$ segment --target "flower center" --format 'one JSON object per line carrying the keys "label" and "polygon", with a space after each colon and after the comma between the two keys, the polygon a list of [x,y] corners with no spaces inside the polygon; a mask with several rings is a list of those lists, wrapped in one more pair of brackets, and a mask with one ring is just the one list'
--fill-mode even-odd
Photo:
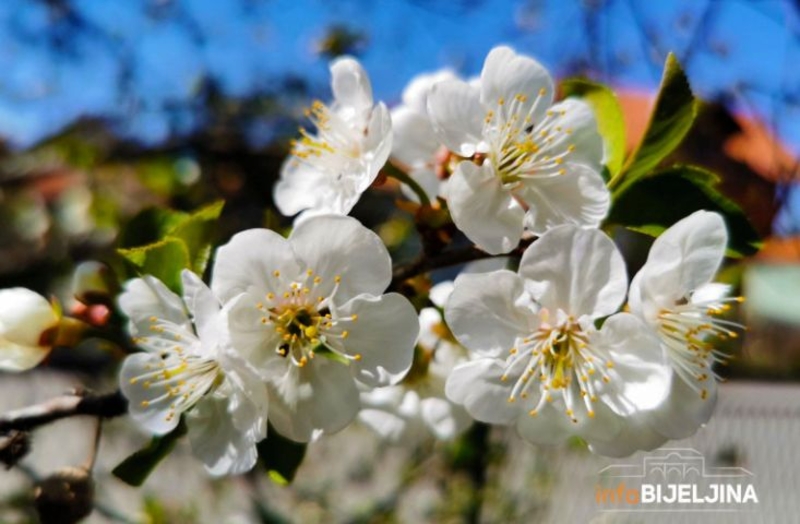
{"label": "flower center", "polygon": [[723,299],[716,299],[702,302],[677,304],[672,308],[663,308],[658,315],[658,330],[659,336],[665,347],[674,369],[683,380],[705,400],[708,395],[708,389],[703,385],[711,377],[720,378],[711,368],[715,362],[725,362],[726,354],[715,349],[712,340],[724,340],[738,337],[738,333],[731,329],[745,329],[741,324],[715,317],[732,309],[729,302],[743,302],[742,296]]}
{"label": "flower center", "polygon": [[513,188],[533,178],[548,178],[565,174],[566,170],[562,166],[565,158],[574,151],[575,145],[567,143],[572,132],[571,128],[564,129],[559,123],[560,119],[565,116],[565,111],[548,110],[539,122],[534,122],[533,118],[538,106],[546,99],[547,90],[542,88],[531,104],[527,106],[528,96],[523,93],[516,94],[509,103],[503,96],[497,102],[495,108],[488,111],[484,119],[483,135],[488,143],[490,151],[489,156],[503,183]]}
{"label": "flower center", "polygon": [[267,328],[274,331],[278,336],[274,351],[280,356],[288,359],[298,367],[304,367],[319,354],[346,363],[362,359],[361,354],[348,352],[345,341],[349,337],[348,324],[358,321],[358,315],[343,316],[334,314],[330,307],[342,281],[339,275],[334,277],[332,286],[309,268],[301,280],[287,280],[276,270],[270,276],[273,284],[272,289],[286,289],[281,293],[266,293],[264,302],[259,302],[254,305],[263,315],[259,321]]}
{"label": "flower center", "polygon": [[554,395],[560,395],[565,404],[565,412],[572,422],[578,423],[575,410],[576,402],[584,402],[589,418],[595,415],[591,404],[596,401],[600,383],[608,383],[612,380],[609,373],[613,366],[610,358],[591,346],[587,335],[576,320],[570,316],[555,326],[547,323],[548,312],[545,308],[539,314],[542,322],[538,330],[528,337],[518,338],[506,361],[506,369],[500,380],[507,381],[512,375],[517,377],[508,398],[508,402],[514,402],[519,398],[526,399],[532,391],[539,399],[534,401],[534,406],[528,414],[535,417],[546,402],[554,402]]}

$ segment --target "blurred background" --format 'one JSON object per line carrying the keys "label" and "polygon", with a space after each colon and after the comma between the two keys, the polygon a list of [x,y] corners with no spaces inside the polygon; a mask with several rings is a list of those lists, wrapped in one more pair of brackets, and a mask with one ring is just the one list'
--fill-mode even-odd
{"label": "blurred background", "polygon": [[[667,52],[674,52],[687,72],[695,94],[705,102],[694,130],[671,160],[704,165],[721,175],[723,192],[741,206],[765,242],[759,254],[727,266],[722,277],[748,296],[743,313],[749,330],[742,343],[728,348],[735,356],[722,372],[727,379],[716,418],[688,444],[721,463],[746,464],[771,493],[762,505],[765,522],[787,522],[800,508],[787,489],[799,483],[800,457],[789,449],[800,430],[800,237],[800,3],[789,0],[393,0],[381,1],[255,0],[3,0],[0,13],[0,287],[25,286],[70,302],[68,282],[77,261],[109,258],[115,247],[135,244],[148,236],[148,208],[158,206],[189,210],[222,197],[227,202],[220,225],[220,241],[246,227],[289,225],[271,206],[271,188],[304,110],[314,98],[330,99],[327,63],[338,54],[358,56],[371,76],[376,99],[398,104],[403,86],[417,74],[447,67],[466,77],[479,74],[486,52],[502,42],[537,58],[559,78],[583,76],[612,85],[620,97],[632,150],[644,131]],[[591,504],[594,473],[609,463],[576,448],[544,453],[502,434],[489,435],[493,455],[482,458],[488,477],[479,480],[452,466],[466,459],[457,444],[400,449],[388,447],[358,426],[311,449],[293,487],[280,488],[263,479],[238,480],[248,489],[236,490],[231,483],[205,483],[203,473],[180,449],[140,491],[124,487],[104,473],[93,522],[328,522],[459,521],[469,515],[481,521],[540,520],[560,522],[588,520],[592,513],[563,513]],[[77,384],[112,388],[117,360],[94,345],[71,352],[55,352],[46,368],[29,377],[0,376],[0,407],[4,411],[32,403]],[[26,471],[0,472],[0,522],[27,522],[30,517],[22,494],[32,477],[80,459],[91,442],[92,426],[71,421],[43,432]],[[415,243],[408,216],[391,206],[395,195],[385,190],[365,197],[354,213],[382,235],[397,259],[413,256]],[[98,468],[106,471],[146,439],[121,421],[113,421],[106,433]],[[475,480],[490,488],[482,506],[474,507]],[[578,477],[588,482],[585,495],[562,490]],[[65,452],[65,434],[77,449]],[[633,254],[630,271],[641,261]]]}

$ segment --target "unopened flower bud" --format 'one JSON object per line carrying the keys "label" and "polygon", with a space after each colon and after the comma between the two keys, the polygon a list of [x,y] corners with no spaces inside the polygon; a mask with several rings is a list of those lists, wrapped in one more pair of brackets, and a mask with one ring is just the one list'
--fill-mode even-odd
{"label": "unopened flower bud", "polygon": [[84,468],[72,467],[65,467],[38,483],[34,491],[35,505],[42,524],[68,524],[77,523],[90,514],[93,508],[94,490],[94,482],[88,470]]}
{"label": "unopened flower bud", "polygon": [[12,371],[22,371],[35,367],[48,355],[58,334],[60,322],[60,316],[50,302],[42,296],[26,288],[0,289],[0,369]]}
{"label": "unopened flower bud", "polygon": [[77,266],[73,275],[72,288],[74,297],[80,302],[87,305],[96,304],[109,304],[111,301],[111,297],[118,288],[118,284],[112,272],[108,266],[98,261],[84,261]]}

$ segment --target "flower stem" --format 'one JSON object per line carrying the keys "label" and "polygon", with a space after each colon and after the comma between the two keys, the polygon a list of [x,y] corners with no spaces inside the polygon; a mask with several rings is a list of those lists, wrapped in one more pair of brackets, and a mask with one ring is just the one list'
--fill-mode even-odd
{"label": "flower stem", "polygon": [[381,171],[388,177],[391,177],[408,186],[417,196],[420,202],[424,206],[430,206],[430,200],[425,191],[416,181],[405,172],[390,162],[387,162]]}

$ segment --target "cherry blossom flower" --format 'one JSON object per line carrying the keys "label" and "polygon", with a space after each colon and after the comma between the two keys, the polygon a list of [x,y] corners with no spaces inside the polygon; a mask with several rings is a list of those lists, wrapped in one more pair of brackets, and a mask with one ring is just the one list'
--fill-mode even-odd
{"label": "cherry blossom flower", "polygon": [[129,400],[129,415],[143,428],[156,435],[164,435],[175,429],[184,415],[193,452],[201,460],[212,475],[238,474],[251,469],[257,460],[256,443],[265,437],[268,403],[266,387],[229,346],[225,329],[225,315],[218,300],[198,277],[189,271],[182,273],[184,296],[182,300],[155,277],[147,276],[129,281],[119,299],[119,307],[130,319],[129,330],[136,344],[146,351],[127,356],[120,373],[120,385],[123,393]]}
{"label": "cherry blossom flower", "polygon": [[582,227],[596,228],[608,212],[610,196],[601,175],[603,146],[590,105],[576,99],[568,99],[551,106],[554,93],[553,83],[547,71],[533,59],[519,55],[508,47],[496,47],[487,56],[478,84],[456,80],[439,82],[432,86],[427,98],[428,113],[438,139],[455,154],[466,160],[457,165],[447,185],[447,200],[455,224],[477,245],[492,254],[505,253],[516,247],[525,229],[538,235],[557,225],[570,224]]}
{"label": "cherry blossom flower", "polygon": [[390,113],[383,103],[374,104],[369,78],[359,63],[349,56],[335,60],[330,66],[334,101],[330,107],[317,100],[306,113],[317,128],[316,135],[301,128],[301,137],[293,142],[291,154],[283,164],[280,180],[274,188],[274,199],[279,210],[286,215],[293,215],[304,211],[308,214],[348,214],[363,193],[375,179],[390,154],[392,141]]}
{"label": "cherry blossom flower", "polygon": [[[407,169],[408,173],[425,191],[431,201],[440,195],[444,195],[443,190],[446,180],[438,176],[436,169],[436,154],[442,147],[431,124],[427,111],[427,100],[429,91],[435,83],[447,80],[455,80],[459,78],[451,71],[446,69],[431,73],[418,75],[407,85],[402,94],[402,103],[391,111],[393,135],[392,157],[403,165]],[[403,192],[410,198],[416,200],[417,196],[404,185]]]}
{"label": "cherry blossom flower", "polygon": [[[513,425],[523,438],[533,443],[555,443],[571,435],[580,436],[591,444],[613,442],[617,449],[627,444],[619,440],[626,418],[660,404],[669,389],[669,374],[657,343],[643,323],[630,313],[616,313],[626,296],[627,278],[623,259],[611,240],[601,232],[567,225],[551,229],[526,250],[521,260],[518,273],[504,270],[486,274],[459,276],[445,310],[446,319],[457,339],[470,350],[473,360],[455,367],[446,383],[446,394],[452,400],[463,405],[475,419],[489,423]],[[596,321],[610,315],[599,330],[595,328]],[[633,444],[627,453],[635,451]]]}
{"label": "cherry blossom flower", "polygon": [[306,441],[321,433],[332,433],[344,428],[356,417],[359,407],[357,383],[367,388],[391,385],[401,380],[411,366],[414,345],[419,331],[416,312],[407,299],[396,293],[382,294],[391,281],[391,259],[379,237],[352,218],[339,216],[311,217],[296,227],[288,239],[268,230],[256,229],[240,232],[218,251],[213,273],[212,287],[219,296],[230,303],[229,325],[232,343],[260,374],[270,389],[270,422],[280,434],[297,441]]}
{"label": "cherry blossom flower", "polygon": [[632,281],[629,294],[630,311],[645,321],[658,337],[661,347],[673,373],[671,391],[665,403],[650,416],[650,424],[655,431],[671,439],[683,438],[691,435],[710,418],[716,401],[717,389],[713,365],[725,356],[715,349],[715,340],[737,337],[741,325],[717,317],[730,308],[729,303],[743,300],[739,297],[725,298],[729,291],[729,286],[712,282],[725,254],[728,237],[724,221],[718,213],[699,210],[673,225],[658,237],[651,248],[647,261]]}
{"label": "cherry blossom flower", "polygon": [[60,322],[60,317],[46,298],[28,289],[19,287],[0,290],[0,370],[19,372],[35,367],[50,353],[57,334]]}
{"label": "cherry blossom flower", "polygon": [[[444,322],[440,309],[429,307],[422,309],[419,314],[420,334],[415,354],[416,361],[410,374],[398,385],[375,389],[361,394],[362,409],[359,413],[359,420],[390,442],[414,445],[431,436],[439,440],[449,440],[460,434],[471,424],[472,420],[463,407],[447,399],[444,392],[446,378],[456,365],[467,360],[466,350],[455,340]],[[430,292],[430,300],[439,308],[443,307],[452,290],[453,281],[445,281],[434,286]]]}

